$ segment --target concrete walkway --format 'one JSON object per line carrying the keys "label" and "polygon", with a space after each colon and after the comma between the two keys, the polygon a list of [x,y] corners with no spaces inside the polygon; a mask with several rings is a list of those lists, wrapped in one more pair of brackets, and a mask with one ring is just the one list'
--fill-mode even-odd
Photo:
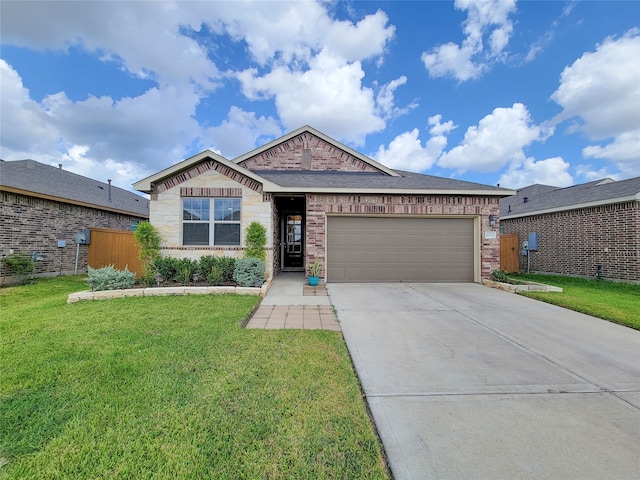
{"label": "concrete walkway", "polygon": [[340,326],[324,285],[311,287],[307,284],[303,273],[282,272],[272,280],[271,287],[253,316],[247,324],[245,328],[280,329],[286,328],[297,329],[318,329],[340,331]]}
{"label": "concrete walkway", "polygon": [[562,308],[477,284],[328,284],[327,289],[338,313],[342,330],[396,480],[415,479],[635,479],[640,478],[640,332]]}

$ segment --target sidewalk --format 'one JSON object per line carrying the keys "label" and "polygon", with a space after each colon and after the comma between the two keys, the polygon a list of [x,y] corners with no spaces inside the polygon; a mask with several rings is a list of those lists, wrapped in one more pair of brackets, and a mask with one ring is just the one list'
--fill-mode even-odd
{"label": "sidewalk", "polygon": [[271,287],[245,328],[270,329],[317,329],[341,331],[336,315],[323,284],[313,288],[306,284],[304,274],[297,272],[282,272],[273,279]]}

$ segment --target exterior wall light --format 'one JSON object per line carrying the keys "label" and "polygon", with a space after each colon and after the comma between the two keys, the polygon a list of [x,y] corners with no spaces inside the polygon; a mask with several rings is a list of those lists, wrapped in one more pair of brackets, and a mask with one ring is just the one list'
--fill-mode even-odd
{"label": "exterior wall light", "polygon": [[489,216],[489,223],[491,227],[494,227],[496,224],[496,217],[492,214],[490,215]]}

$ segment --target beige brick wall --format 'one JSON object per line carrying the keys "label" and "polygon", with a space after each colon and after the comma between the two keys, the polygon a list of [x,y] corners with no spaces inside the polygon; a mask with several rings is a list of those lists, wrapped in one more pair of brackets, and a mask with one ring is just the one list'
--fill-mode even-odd
{"label": "beige brick wall", "polygon": [[[150,202],[150,221],[157,229],[162,239],[162,254],[170,257],[197,259],[205,255],[227,256],[237,258],[243,258],[246,229],[253,220],[261,223],[267,231],[267,270],[270,276],[273,274],[273,242],[272,205],[268,198],[263,198],[263,194],[246,187],[213,170],[208,170],[162,191],[154,196],[154,200]],[[241,247],[202,246],[182,246],[182,210],[181,189],[188,188],[210,188],[215,186],[217,188],[242,189],[241,214]]]}

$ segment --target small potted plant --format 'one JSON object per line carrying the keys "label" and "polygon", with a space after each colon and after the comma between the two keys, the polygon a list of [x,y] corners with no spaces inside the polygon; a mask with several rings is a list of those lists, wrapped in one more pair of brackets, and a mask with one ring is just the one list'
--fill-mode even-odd
{"label": "small potted plant", "polygon": [[319,263],[317,259],[311,264],[309,264],[309,269],[310,273],[308,278],[308,282],[310,286],[317,286],[319,282]]}

